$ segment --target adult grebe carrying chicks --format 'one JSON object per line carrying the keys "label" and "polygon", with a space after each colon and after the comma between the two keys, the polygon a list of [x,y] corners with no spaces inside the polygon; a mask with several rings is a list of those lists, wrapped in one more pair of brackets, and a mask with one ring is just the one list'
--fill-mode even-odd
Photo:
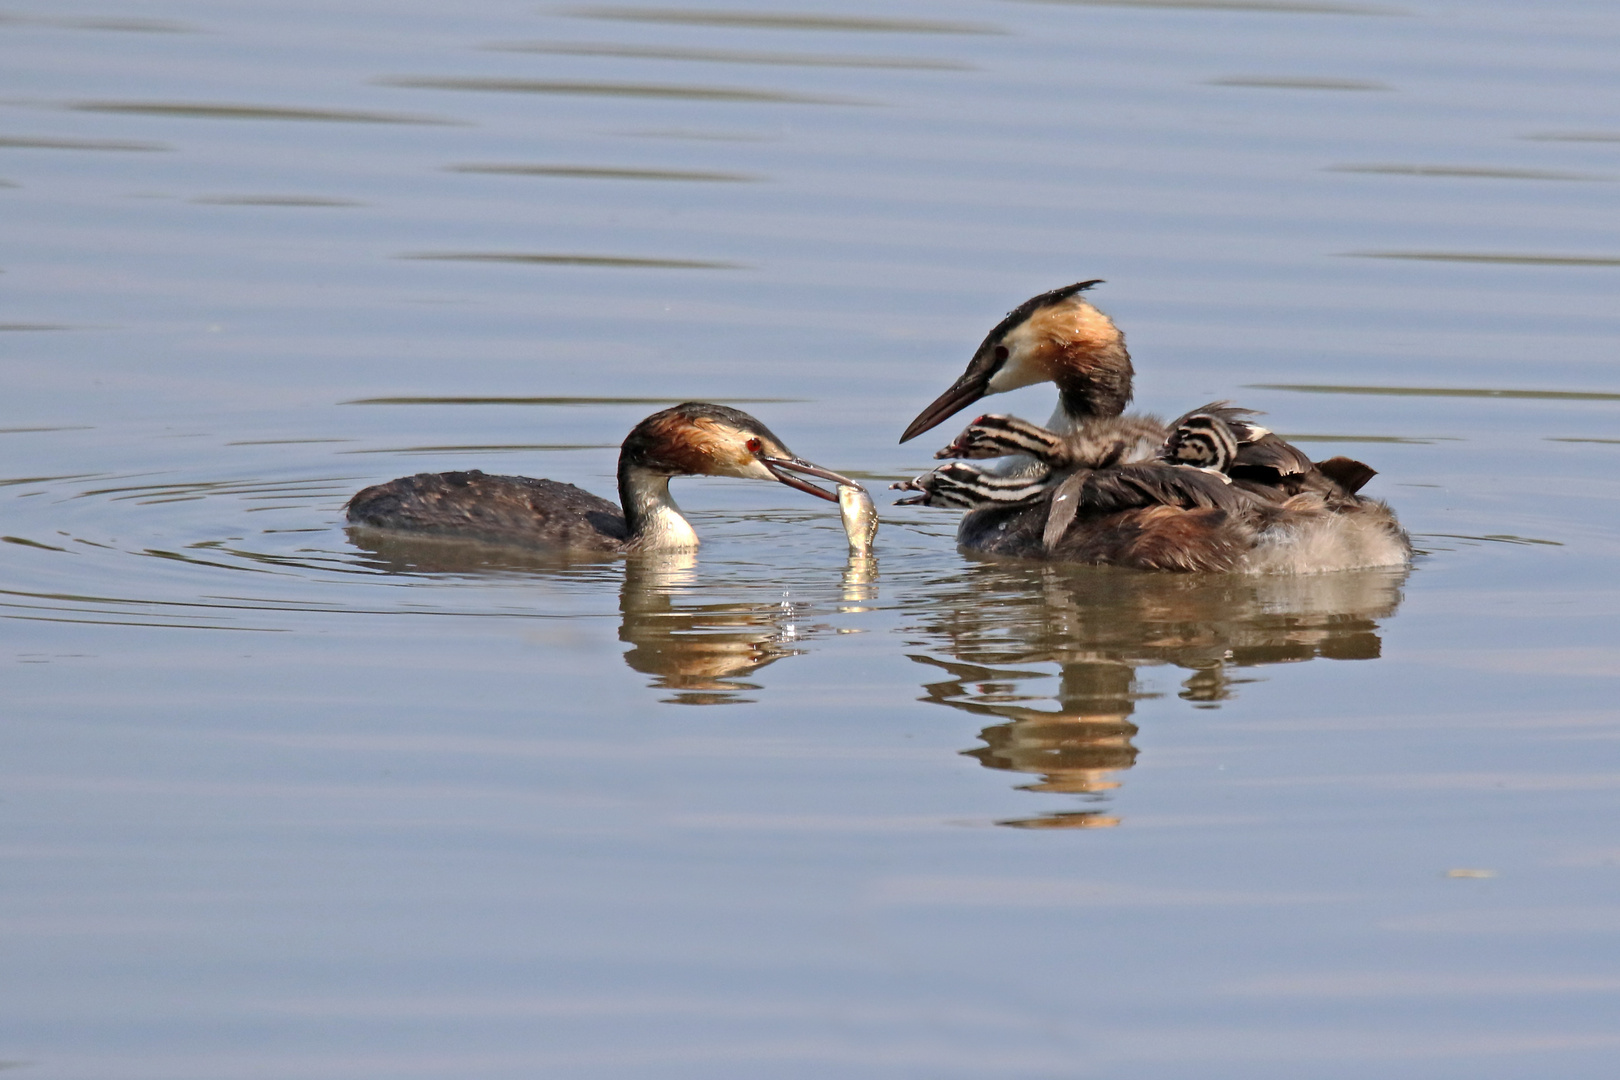
{"label": "adult grebe carrying chicks", "polygon": [[840,502],[840,496],[801,478],[807,475],[860,491],[858,482],[797,457],[760,421],[739,409],[690,401],[651,415],[635,426],[623,442],[617,468],[621,507],[572,485],[545,479],[489,475],[478,471],[419,474],[363,489],[346,504],[348,521],[353,525],[447,538],[605,554],[696,549],[700,540],[669,494],[670,478],[688,475],[711,475],[775,481],[830,501]]}
{"label": "adult grebe carrying chicks", "polygon": [[893,486],[922,493],[900,502],[968,508],[958,532],[959,547],[978,553],[1158,570],[1309,573],[1406,564],[1412,555],[1410,541],[1385,503],[1356,494],[1376,471],[1347,457],[1316,462],[1223,401],[1206,405],[1168,425],[1150,416],[1125,416],[1134,374],[1123,336],[1111,319],[1079,295],[1100,281],[1087,281],[1036,296],[1012,311],[983,341],[962,377],[907,427],[902,443],[930,429],[982,397],[1050,380],[1061,398],[1048,428],[1004,416],[982,416],[936,457],[1005,458],[999,467],[984,470],[958,462]]}

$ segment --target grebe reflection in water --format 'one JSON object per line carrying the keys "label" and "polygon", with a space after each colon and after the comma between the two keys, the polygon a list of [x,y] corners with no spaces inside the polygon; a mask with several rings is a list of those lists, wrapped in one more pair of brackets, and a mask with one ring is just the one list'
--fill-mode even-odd
{"label": "grebe reflection in water", "polygon": [[998,822],[1023,828],[1082,828],[1119,824],[1111,792],[1122,784],[1122,773],[1136,765],[1137,701],[1162,696],[1141,677],[1146,668],[1173,666],[1186,671],[1177,695],[1195,708],[1216,708],[1257,676],[1253,668],[1321,659],[1372,660],[1381,653],[1380,621],[1392,617],[1399,606],[1406,569],[1374,569],[1313,576],[1139,575],[1103,568],[1003,566],[982,563],[975,574],[939,591],[914,629],[921,632],[925,648],[911,657],[942,672],[924,685],[925,700],[991,720],[980,732],[982,745],[962,752],[986,766],[1032,776],[1019,790],[1078,797],[1081,807]]}
{"label": "grebe reflection in water", "polygon": [[352,525],[417,535],[601,554],[695,549],[700,540],[669,494],[669,480],[676,476],[711,475],[775,481],[836,503],[840,497],[801,478],[811,476],[858,489],[857,482],[796,457],[762,422],[738,409],[690,401],[651,415],[636,425],[622,443],[618,466],[618,486],[623,508],[570,484],[541,479],[488,475],[478,471],[414,475],[364,489],[347,503],[347,518]]}
{"label": "grebe reflection in water", "polygon": [[[1137,760],[1138,702],[1166,693],[1150,669],[1182,669],[1177,695],[1192,708],[1217,708],[1269,666],[1320,660],[1375,660],[1381,653],[1381,622],[1396,614],[1407,570],[1381,569],[1306,576],[1146,575],[1101,568],[983,562],[952,574],[912,582],[883,609],[904,612],[905,655],[935,671],[924,681],[922,701],[978,716],[980,745],[963,751],[988,768],[1023,774],[1019,790],[1079,801],[1081,805],[1003,820],[1001,824],[1029,828],[1100,827],[1119,823],[1115,792]],[[617,639],[628,647],[622,657],[666,703],[700,705],[769,701],[772,691],[756,674],[779,659],[812,652],[853,627],[822,615],[871,612],[878,588],[871,561],[851,555],[840,583],[824,580],[787,595],[721,569],[700,570],[693,552],[633,554],[622,562]],[[401,574],[500,573],[547,578],[583,574],[598,582],[620,570],[517,548],[458,544],[366,530],[355,541],[373,554],[375,568]]]}
{"label": "grebe reflection in water", "polygon": [[[695,551],[631,553],[617,567],[569,558],[567,553],[502,545],[456,542],[398,532],[357,528],[350,537],[366,555],[365,563],[374,571],[425,578],[501,576],[517,583],[579,581],[594,593],[614,574],[620,574],[618,640],[630,647],[622,654],[625,665],[649,678],[648,683],[667,704],[714,705],[754,702],[763,686],[749,679],[755,672],[780,659],[806,653],[817,639],[837,631],[835,627],[810,617],[834,602],[839,613],[860,612],[875,593],[874,560],[851,554],[840,583],[806,598],[759,590],[757,582],[741,581],[742,593],[728,596],[725,582],[702,582]],[[500,610],[506,617],[524,618],[507,606]]]}

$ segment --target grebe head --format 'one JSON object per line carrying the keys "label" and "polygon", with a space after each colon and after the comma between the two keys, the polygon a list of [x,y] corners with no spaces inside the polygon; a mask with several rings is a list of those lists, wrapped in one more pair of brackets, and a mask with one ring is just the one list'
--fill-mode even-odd
{"label": "grebe head", "polygon": [[1238,455],[1238,439],[1231,428],[1221,417],[1209,413],[1197,412],[1180,418],[1166,440],[1160,456],[1166,461],[1226,473]]}
{"label": "grebe head", "polygon": [[919,414],[902,435],[902,443],[931,428],[982,397],[1048,381],[1058,385],[1064,410],[1074,418],[1119,416],[1131,397],[1132,368],[1122,333],[1109,318],[1079,294],[1102,281],[1098,279],[1074,284],[1033,297],[1009,313],[983,340],[963,375],[944,394]]}
{"label": "grebe head", "polygon": [[935,458],[982,459],[1022,454],[1051,465],[1067,465],[1069,455],[1063,439],[1047,429],[1013,416],[988,414],[977,418],[950,444],[935,453]]}
{"label": "grebe head", "polygon": [[773,480],[830,501],[838,502],[838,495],[801,478],[801,474],[828,480],[839,485],[855,485],[855,481],[796,457],[761,421],[740,410],[708,403],[689,402],[652,414],[635,427],[622,443],[621,468],[661,476],[706,475]]}
{"label": "grebe head", "polygon": [[896,505],[919,505],[960,508],[972,510],[991,505],[1015,505],[1039,498],[1060,480],[1047,468],[1028,475],[1004,476],[983,472],[974,466],[961,462],[952,462],[915,478],[890,484],[891,489],[922,493],[894,500]]}

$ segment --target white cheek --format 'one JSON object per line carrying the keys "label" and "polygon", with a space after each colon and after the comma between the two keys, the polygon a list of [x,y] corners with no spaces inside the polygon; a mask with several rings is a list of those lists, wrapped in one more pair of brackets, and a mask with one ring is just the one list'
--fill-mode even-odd
{"label": "white cheek", "polygon": [[1013,354],[988,381],[988,392],[993,393],[1007,392],[1048,380],[1047,375],[1020,354]]}

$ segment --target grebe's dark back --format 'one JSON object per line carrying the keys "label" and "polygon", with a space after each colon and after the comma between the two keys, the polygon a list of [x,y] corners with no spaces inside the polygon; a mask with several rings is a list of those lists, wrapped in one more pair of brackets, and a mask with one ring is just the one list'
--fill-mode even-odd
{"label": "grebe's dark back", "polygon": [[899,502],[967,509],[957,535],[962,549],[988,555],[1110,565],[1148,570],[1306,573],[1404,564],[1410,558],[1410,542],[1385,504],[1356,494],[1373,471],[1342,457],[1298,470],[1280,449],[1270,476],[1256,464],[1244,467],[1256,480],[1233,475],[1241,448],[1274,437],[1246,419],[1247,413],[1215,402],[1177,420],[1155,460],[1119,462],[1119,443],[1095,444],[1083,433],[1065,438],[1010,416],[982,416],[940,455],[981,457],[1020,452],[1033,457],[1031,468],[1004,476],[958,461],[893,487],[922,493]]}

